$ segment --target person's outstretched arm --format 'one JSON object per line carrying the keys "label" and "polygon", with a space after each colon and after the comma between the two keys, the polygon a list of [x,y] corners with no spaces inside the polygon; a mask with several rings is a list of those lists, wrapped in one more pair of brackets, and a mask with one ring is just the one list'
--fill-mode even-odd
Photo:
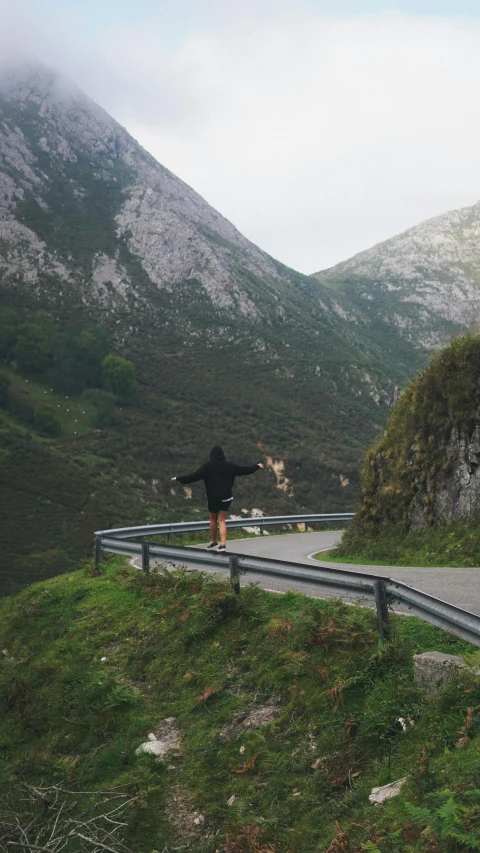
{"label": "person's outstretched arm", "polygon": [[205,464],[196,471],[191,474],[172,477],[172,481],[177,481],[183,484],[187,484],[195,482],[203,479],[205,471]]}
{"label": "person's outstretched arm", "polygon": [[255,472],[259,469],[264,469],[264,463],[257,463],[253,465],[249,466],[244,466],[233,463],[233,472],[235,476],[247,475],[251,474]]}

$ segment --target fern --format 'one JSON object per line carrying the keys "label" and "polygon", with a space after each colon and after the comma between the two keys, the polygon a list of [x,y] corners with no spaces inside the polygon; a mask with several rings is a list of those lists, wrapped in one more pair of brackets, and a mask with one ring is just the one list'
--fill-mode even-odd
{"label": "fern", "polygon": [[[403,851],[403,831],[401,828],[393,832],[389,833],[388,837],[382,838],[382,845],[388,841],[388,848],[383,849],[388,849],[389,853],[392,853],[392,851],[397,849],[400,844]],[[368,840],[362,844],[362,850],[366,853],[382,853],[381,848],[371,840]]]}
{"label": "fern", "polygon": [[[426,797],[434,804],[434,808],[420,807],[410,803],[405,803],[405,807],[410,820],[415,824],[422,827],[427,835],[435,834],[442,840],[451,839],[465,846],[467,850],[480,851],[480,821],[477,804],[480,800],[480,790],[475,789],[464,793],[460,802],[458,793],[447,789],[432,793]],[[465,825],[473,820],[478,827],[471,830]]]}
{"label": "fern", "polygon": [[480,670],[480,650],[476,650],[475,652],[462,654],[462,658],[468,668],[477,672]]}

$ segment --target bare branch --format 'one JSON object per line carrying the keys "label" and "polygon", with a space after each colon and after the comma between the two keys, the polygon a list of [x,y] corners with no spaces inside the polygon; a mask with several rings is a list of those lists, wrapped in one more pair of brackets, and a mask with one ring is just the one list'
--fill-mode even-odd
{"label": "bare branch", "polygon": [[49,840],[51,841],[55,833],[57,826],[59,820],[63,810],[65,803],[62,803],[58,812]]}
{"label": "bare branch", "polygon": [[0,852],[15,848],[29,850],[33,853],[63,853],[67,848],[75,853],[133,853],[122,840],[122,833],[128,824],[122,819],[128,806],[138,798],[119,790],[81,792],[65,790],[60,785],[46,786],[33,786],[25,783],[20,787],[12,788],[10,795],[1,802],[0,823],[1,827]]}
{"label": "bare branch", "polygon": [[[99,847],[105,850],[110,851],[110,853],[118,853],[118,851],[113,848],[108,846],[101,843],[95,839],[91,839],[79,833],[76,833],[75,836],[94,844]],[[51,851],[48,852],[51,853]]]}

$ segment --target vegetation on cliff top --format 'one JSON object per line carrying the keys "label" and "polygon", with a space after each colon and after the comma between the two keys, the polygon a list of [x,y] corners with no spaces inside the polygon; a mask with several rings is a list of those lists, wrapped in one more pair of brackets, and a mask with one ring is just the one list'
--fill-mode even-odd
{"label": "vegetation on cliff top", "polygon": [[[375,612],[330,601],[313,600],[295,593],[275,597],[251,585],[237,598],[224,580],[182,571],[146,575],[132,570],[122,558],[114,558],[95,571],[92,566],[31,586],[13,599],[0,603],[0,669],[1,817],[0,850],[13,850],[9,842],[32,843],[32,828],[20,831],[33,821],[36,839],[51,831],[62,802],[71,832],[68,851],[91,849],[75,835],[90,808],[94,817],[104,802],[123,805],[118,836],[135,853],[188,848],[199,853],[337,853],[439,851],[479,850],[480,728],[480,683],[468,672],[428,700],[413,683],[412,653],[432,649],[462,654],[470,646],[412,618],[397,618],[395,639],[387,647],[379,644]],[[134,750],[172,716],[182,744],[161,760]],[[402,794],[379,810],[367,801],[372,787],[408,775]],[[93,819],[82,835],[99,833],[99,819]],[[116,840],[102,835],[109,849],[120,850]],[[399,717],[416,721],[403,732]]]}
{"label": "vegetation on cliff top", "polygon": [[[370,557],[376,562],[383,562],[382,554],[397,550],[394,543],[403,542],[396,559],[392,555],[390,562],[403,561],[408,551],[412,551],[412,560],[418,564],[432,537],[428,532],[411,530],[414,503],[418,504],[428,525],[435,525],[435,504],[438,475],[448,475],[454,462],[452,454],[447,453],[447,445],[455,429],[470,439],[478,422],[480,402],[480,335],[467,335],[456,339],[433,358],[427,368],[408,385],[400,397],[392,413],[385,433],[367,453],[361,476],[361,493],[356,517],[336,552],[336,556]],[[433,537],[438,545],[446,538],[452,540],[446,547],[452,548],[456,556],[445,555],[443,560],[434,545],[433,560],[443,564],[478,565],[478,555],[474,558],[472,552],[477,540],[475,523],[466,520],[449,524],[445,532]]]}
{"label": "vegetation on cliff top", "polygon": [[323,551],[317,555],[317,560],[366,565],[428,567],[478,567],[480,560],[480,527],[477,520],[461,522],[453,521],[442,528],[430,526],[407,531],[400,525],[394,525],[381,530],[377,536],[366,535],[354,528],[336,548],[330,551]]}

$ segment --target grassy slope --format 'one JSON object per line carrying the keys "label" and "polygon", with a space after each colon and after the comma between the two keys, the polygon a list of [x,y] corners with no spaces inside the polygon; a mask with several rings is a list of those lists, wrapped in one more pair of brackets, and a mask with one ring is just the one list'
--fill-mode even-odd
{"label": "grassy slope", "polygon": [[430,566],[475,567],[480,565],[480,529],[477,521],[470,522],[452,522],[443,528],[428,527],[406,532],[403,528],[397,526],[385,531],[376,538],[358,535],[350,538],[331,551],[319,554],[318,559],[362,564],[402,566]]}
{"label": "grassy slope", "polygon": [[[62,439],[71,438],[75,435],[82,436],[87,434],[93,430],[95,410],[93,406],[72,396],[55,392],[47,381],[43,381],[37,377],[21,373],[2,365],[2,374],[8,378],[12,397],[21,404],[35,408],[39,405],[46,405],[52,408],[61,425]],[[5,424],[10,420],[5,410],[0,410],[0,417]]]}
{"label": "grassy slope", "polygon": [[[480,714],[466,710],[480,706],[480,685],[470,676],[444,689],[435,700],[424,700],[412,682],[411,652],[435,649],[459,654],[469,646],[411,618],[398,619],[393,646],[380,648],[373,612],[294,594],[275,596],[249,586],[237,600],[225,583],[198,574],[178,572],[144,577],[116,558],[104,566],[97,577],[91,567],[31,587],[0,605],[1,647],[7,650],[1,661],[0,701],[1,785],[10,806],[23,779],[31,785],[56,786],[72,791],[117,790],[133,796],[127,812],[126,842],[137,853],[180,846],[191,833],[195,811],[206,817],[189,849],[205,853],[259,853],[395,851],[453,851],[479,849],[443,839],[426,847],[406,802],[429,805],[428,795],[448,785],[453,791],[451,809],[467,808],[458,818],[465,831],[480,833],[479,814],[468,806],[480,784]],[[183,748],[163,761],[135,754],[135,749],[163,718],[174,716],[182,733]],[[407,774],[411,775],[402,795],[378,811],[367,802],[370,788]],[[279,717],[259,728],[246,729],[241,722],[256,708],[273,699],[279,704]],[[417,723],[404,735],[395,728],[396,717],[408,715]],[[455,748],[466,720],[470,720],[462,750]],[[226,803],[235,794],[233,807]]]}

